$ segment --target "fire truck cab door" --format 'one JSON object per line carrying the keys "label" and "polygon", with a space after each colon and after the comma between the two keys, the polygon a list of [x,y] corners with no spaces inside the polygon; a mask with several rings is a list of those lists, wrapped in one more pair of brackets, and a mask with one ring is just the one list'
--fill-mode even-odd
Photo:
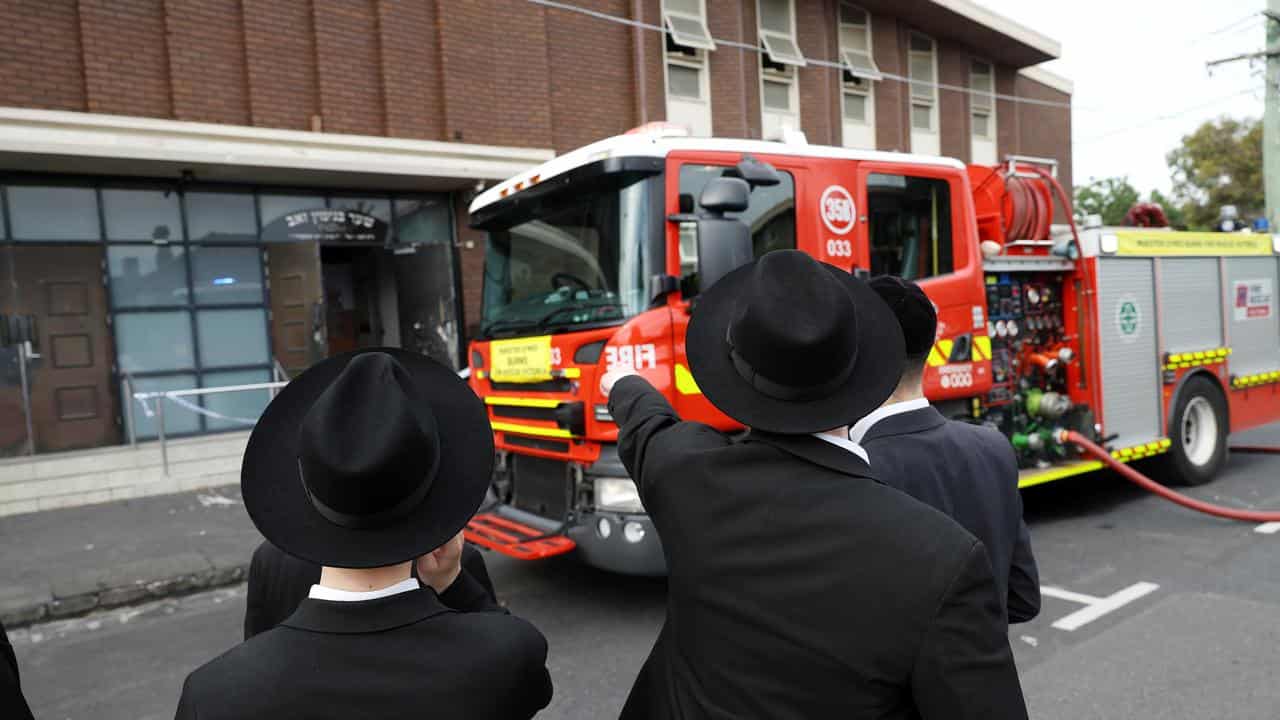
{"label": "fire truck cab door", "polygon": [[857,267],[868,269],[871,276],[889,274],[917,282],[927,292],[938,312],[937,336],[926,363],[924,383],[926,393],[931,400],[966,398],[985,393],[990,387],[990,343],[988,338],[983,274],[964,170],[941,165],[861,162],[858,171],[858,231]]}

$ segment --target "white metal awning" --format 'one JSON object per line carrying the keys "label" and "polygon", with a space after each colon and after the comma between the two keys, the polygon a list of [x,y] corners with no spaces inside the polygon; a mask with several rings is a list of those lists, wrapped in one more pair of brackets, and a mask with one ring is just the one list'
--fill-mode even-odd
{"label": "white metal awning", "polygon": [[497,146],[272,129],[77,112],[0,108],[0,169],[164,177],[190,171],[198,180],[345,186],[369,185],[387,189],[450,189],[485,180],[502,180],[555,157],[552,149]]}

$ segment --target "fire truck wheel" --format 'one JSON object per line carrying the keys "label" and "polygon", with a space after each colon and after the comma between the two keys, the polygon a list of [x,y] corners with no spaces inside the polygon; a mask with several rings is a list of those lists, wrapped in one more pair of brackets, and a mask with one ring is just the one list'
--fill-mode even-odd
{"label": "fire truck wheel", "polygon": [[1228,424],[1226,402],[1219,388],[1206,377],[1193,377],[1188,380],[1182,389],[1169,420],[1169,434],[1172,444],[1165,461],[1166,474],[1171,484],[1192,486],[1205,484],[1213,479],[1226,460]]}

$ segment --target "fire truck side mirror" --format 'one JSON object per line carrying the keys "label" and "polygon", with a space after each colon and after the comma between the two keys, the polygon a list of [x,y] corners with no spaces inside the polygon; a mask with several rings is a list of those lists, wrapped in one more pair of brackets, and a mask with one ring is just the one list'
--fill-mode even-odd
{"label": "fire truck side mirror", "polygon": [[697,243],[699,290],[704,291],[729,272],[751,261],[753,256],[752,240],[749,227],[740,220],[723,217],[726,212],[740,212],[746,209],[749,203],[750,186],[743,179],[721,177],[713,180],[706,185],[700,198],[700,203],[705,213],[697,218]]}

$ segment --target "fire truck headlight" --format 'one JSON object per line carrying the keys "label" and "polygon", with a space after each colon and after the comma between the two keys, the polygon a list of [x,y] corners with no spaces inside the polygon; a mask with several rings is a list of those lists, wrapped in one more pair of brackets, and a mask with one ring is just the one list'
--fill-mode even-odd
{"label": "fire truck headlight", "polygon": [[603,539],[607,539],[611,536],[612,530],[612,525],[609,519],[604,517],[600,517],[597,523],[597,534]]}
{"label": "fire truck headlight", "polygon": [[1280,254],[1280,234],[1272,235],[1273,249],[1274,253]]}
{"label": "fire truck headlight", "polygon": [[644,526],[641,523],[633,521],[629,521],[624,525],[623,532],[626,541],[633,544],[641,542],[644,538],[646,533]]}
{"label": "fire truck headlight", "polygon": [[595,505],[598,510],[629,513],[640,513],[644,511],[635,483],[629,478],[606,478],[594,478]]}

